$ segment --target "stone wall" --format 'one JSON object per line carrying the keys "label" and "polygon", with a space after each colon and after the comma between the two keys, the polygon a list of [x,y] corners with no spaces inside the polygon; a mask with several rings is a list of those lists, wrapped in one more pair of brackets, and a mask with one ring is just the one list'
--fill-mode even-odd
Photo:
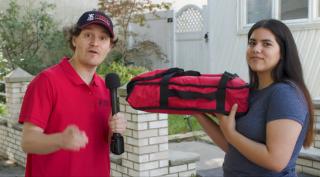
{"label": "stone wall", "polygon": [[25,166],[26,159],[26,155],[22,150],[20,144],[22,131],[21,126],[14,122],[11,122],[9,119],[1,117],[0,120],[0,155],[4,157],[6,157],[10,160],[17,163],[22,166]]}
{"label": "stone wall", "polygon": [[299,160],[298,158],[296,167],[297,171],[317,176],[320,176],[320,99],[316,99],[314,100],[315,110],[315,116],[316,120],[315,125],[315,133],[316,133],[314,142],[312,147],[307,149],[302,149],[299,155]]}

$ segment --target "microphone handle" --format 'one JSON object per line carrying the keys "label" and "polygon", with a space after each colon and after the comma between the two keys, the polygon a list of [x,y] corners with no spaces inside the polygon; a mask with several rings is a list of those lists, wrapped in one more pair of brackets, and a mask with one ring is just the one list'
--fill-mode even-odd
{"label": "microphone handle", "polygon": [[119,104],[117,96],[117,89],[115,88],[114,90],[110,90],[111,94],[110,92],[111,96],[111,103],[112,111],[112,115],[114,115],[119,112]]}
{"label": "microphone handle", "polygon": [[[112,153],[118,155],[122,154],[124,151],[124,141],[122,135],[119,133],[113,133],[112,138],[111,136],[111,141],[110,148]],[[111,90],[111,94],[112,108],[112,115],[114,115],[119,112],[119,107],[117,95],[117,89],[113,89],[115,90]]]}
{"label": "microphone handle", "polygon": [[111,152],[114,154],[119,155],[123,153],[124,151],[124,143],[123,136],[119,133],[113,133],[111,140]]}

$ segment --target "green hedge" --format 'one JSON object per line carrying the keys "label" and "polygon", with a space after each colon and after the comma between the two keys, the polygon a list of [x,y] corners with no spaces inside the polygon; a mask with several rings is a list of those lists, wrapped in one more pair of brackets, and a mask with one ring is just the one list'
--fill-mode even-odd
{"label": "green hedge", "polygon": [[124,64],[116,62],[112,62],[111,64],[101,64],[98,68],[97,73],[103,77],[107,74],[110,73],[117,73],[119,76],[121,81],[121,85],[123,85],[129,81],[130,79],[139,74],[144,72],[148,71],[146,68],[137,66],[125,66]]}

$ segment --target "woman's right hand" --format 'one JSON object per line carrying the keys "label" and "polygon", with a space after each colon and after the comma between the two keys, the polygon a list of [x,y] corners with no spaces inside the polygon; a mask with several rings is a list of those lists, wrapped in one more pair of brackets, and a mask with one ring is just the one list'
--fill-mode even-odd
{"label": "woman's right hand", "polygon": [[232,108],[229,115],[217,114],[216,115],[219,120],[220,124],[220,128],[224,135],[227,140],[229,141],[229,140],[236,130],[236,124],[235,117],[238,106],[239,105],[235,104],[232,107]]}

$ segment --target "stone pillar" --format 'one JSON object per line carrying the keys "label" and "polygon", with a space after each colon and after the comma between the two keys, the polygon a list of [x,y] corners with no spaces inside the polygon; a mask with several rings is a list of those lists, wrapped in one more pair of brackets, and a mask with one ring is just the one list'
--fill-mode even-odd
{"label": "stone pillar", "polygon": [[8,111],[8,116],[7,116],[10,120],[15,121],[18,119],[20,111],[22,100],[26,90],[27,86],[31,80],[32,80],[33,76],[20,68],[17,68],[14,70],[5,77],[5,81],[6,99],[6,103]]}
{"label": "stone pillar", "polygon": [[[167,114],[162,114],[148,113],[132,109],[128,104],[125,99],[126,95],[126,88],[119,88],[120,102],[120,109],[122,113],[123,111],[128,121],[128,124],[126,132],[124,136],[125,144],[125,152],[122,156],[122,171],[125,175],[132,176],[164,176],[168,174],[169,161],[168,156],[168,127]],[[117,174],[112,174],[112,176],[117,176]]]}

